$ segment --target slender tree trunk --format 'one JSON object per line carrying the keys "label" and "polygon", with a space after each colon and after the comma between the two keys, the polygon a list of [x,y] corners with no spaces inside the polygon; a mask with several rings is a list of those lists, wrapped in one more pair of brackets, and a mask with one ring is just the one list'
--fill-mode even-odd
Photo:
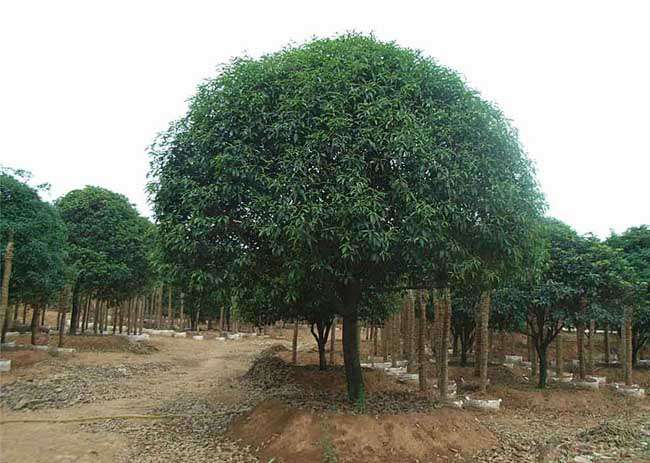
{"label": "slender tree trunk", "polygon": [[632,366],[633,361],[632,336],[632,309],[629,307],[625,307],[625,314],[624,326],[625,338],[625,344],[624,371],[625,385],[632,386]]}
{"label": "slender tree trunk", "polygon": [[564,366],[563,351],[562,346],[563,342],[561,332],[556,336],[556,374],[558,379],[562,378],[564,371]]}
{"label": "slender tree trunk", "polygon": [[488,332],[491,297],[490,292],[482,292],[479,306],[480,308],[480,337],[481,341],[479,345],[480,354],[479,355],[480,363],[479,365],[480,389],[481,393],[486,391],[488,378]]}
{"label": "slender tree trunk", "polygon": [[398,355],[399,333],[399,322],[398,315],[396,314],[392,317],[391,324],[391,365],[393,368],[397,367]]}
{"label": "slender tree trunk", "polygon": [[157,329],[161,329],[163,324],[163,293],[164,285],[160,284],[162,285],[158,288],[158,308],[157,325]]}
{"label": "slender tree trunk", "polygon": [[293,334],[292,345],[292,362],[295,366],[297,363],[297,355],[298,333],[298,326],[299,328],[298,319],[294,320]]}
{"label": "slender tree trunk", "polygon": [[220,309],[219,325],[221,331],[224,331],[224,306],[222,305]]}
{"label": "slender tree trunk", "polygon": [[531,364],[531,378],[536,378],[538,375],[538,363],[534,339],[531,333],[532,330],[529,326],[527,334],[527,344],[528,350],[529,360]]}
{"label": "slender tree trunk", "polygon": [[45,306],[44,304],[41,314],[41,320],[40,324],[41,326],[45,326],[45,318],[48,307],[47,303]]}
{"label": "slender tree trunk", "polygon": [[58,324],[59,332],[58,347],[63,347],[65,339],[65,324],[68,305],[70,301],[70,290],[69,286],[66,286],[61,293],[59,303],[59,311]]}
{"label": "slender tree trunk", "polygon": [[594,375],[594,341],[596,330],[595,324],[595,320],[591,319],[589,323],[588,349],[587,362],[587,370],[589,375]]}
{"label": "slender tree trunk", "polygon": [[140,307],[141,305],[140,312],[139,323],[139,327],[138,334],[142,334],[144,326],[145,309],[146,303],[146,298],[144,295],[139,298],[141,302]]}
{"label": "slender tree trunk", "polygon": [[332,323],[330,343],[330,356],[329,361],[330,365],[334,365],[335,360],[336,340],[336,338],[337,318],[335,317]]}
{"label": "slender tree trunk", "polygon": [[480,378],[481,370],[481,348],[482,342],[481,337],[482,333],[481,326],[481,308],[479,303],[475,310],[475,315],[474,319],[475,323],[474,348],[474,376]]}
{"label": "slender tree trunk", "polygon": [[416,358],[416,354],[417,342],[414,346],[414,338],[417,340],[415,336],[415,305],[416,293],[414,290],[409,290],[406,299],[407,299],[406,306],[406,328],[405,345],[407,361],[407,373],[414,373],[417,371]]}
{"label": "slender tree trunk", "polygon": [[417,350],[418,352],[418,365],[419,387],[420,391],[424,391],[427,389],[426,370],[425,345],[426,339],[426,309],[425,290],[421,289],[417,291],[418,302],[417,307],[419,311],[418,336],[417,338],[418,342]]}
{"label": "slender tree trunk", "polygon": [[[184,317],[184,302],[185,296],[184,292],[181,292],[180,297],[180,320],[179,322],[181,331],[185,330]],[[222,305],[221,312],[223,316],[223,307]],[[223,332],[223,323],[221,327],[221,328]]]}
{"label": "slender tree trunk", "polygon": [[547,384],[548,368],[547,358],[548,352],[548,347],[545,343],[540,343],[541,345],[538,352],[539,356],[539,377],[538,388],[545,388]]}
{"label": "slender tree trunk", "polygon": [[447,400],[448,396],[448,352],[449,336],[451,316],[451,298],[449,288],[443,288],[440,293],[441,298],[440,302],[442,315],[441,319],[442,327],[441,325],[440,348],[440,365],[439,369],[440,373],[438,379],[438,387],[441,401]]}
{"label": "slender tree trunk", "polygon": [[31,345],[35,345],[37,336],[39,331],[39,315],[40,307],[38,304],[34,304],[33,309],[31,323]]}
{"label": "slender tree trunk", "polygon": [[170,284],[168,287],[168,319],[169,329],[173,328],[174,324],[174,313],[173,306],[172,302],[173,294],[172,286]]}
{"label": "slender tree trunk", "polygon": [[388,323],[389,322],[385,321],[381,328],[380,332],[381,338],[381,351],[383,362],[388,362],[388,338],[389,340],[388,333]]}
{"label": "slender tree trunk", "polygon": [[586,376],[586,370],[584,350],[584,323],[580,321],[576,323],[577,351],[579,367],[579,379],[584,380]]}
{"label": "slender tree trunk", "polygon": [[610,364],[610,343],[609,334],[610,328],[609,323],[605,323],[604,332],[604,358],[605,364],[609,366]]}
{"label": "slender tree trunk", "polygon": [[120,304],[114,303],[113,313],[112,322],[112,334],[115,335],[117,327],[118,319],[118,305]]}

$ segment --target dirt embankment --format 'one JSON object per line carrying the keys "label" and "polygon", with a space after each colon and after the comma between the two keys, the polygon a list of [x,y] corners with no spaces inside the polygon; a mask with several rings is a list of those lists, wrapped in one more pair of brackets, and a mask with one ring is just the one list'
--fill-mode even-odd
{"label": "dirt embankment", "polygon": [[372,416],[331,413],[316,414],[308,411],[292,408],[276,400],[261,403],[249,415],[236,419],[230,431],[231,436],[257,448],[262,461],[274,460],[283,463],[296,463],[316,461],[360,462],[375,463],[390,461],[410,462],[423,461],[437,461],[469,456],[482,449],[496,445],[496,437],[477,421],[473,414],[460,410],[441,408],[429,413]]}

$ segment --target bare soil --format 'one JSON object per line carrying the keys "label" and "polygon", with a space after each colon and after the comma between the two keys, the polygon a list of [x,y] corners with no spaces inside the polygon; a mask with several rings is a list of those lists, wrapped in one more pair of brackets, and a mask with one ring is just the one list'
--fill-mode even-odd
{"label": "bare soil", "polygon": [[[378,371],[365,370],[369,408],[365,414],[357,414],[344,404],[345,383],[339,355],[336,367],[324,372],[318,371],[315,343],[307,329],[300,330],[299,365],[289,365],[291,330],[274,330],[269,338],[248,337],[238,341],[216,341],[212,332],[207,340],[153,337],[145,349],[133,349],[124,338],[85,336],[68,339],[67,346],[78,348],[78,354],[58,356],[43,352],[26,351],[2,352],[2,358],[13,358],[12,372],[0,376],[0,463],[47,462],[267,462],[282,463],[317,462],[440,462],[444,461],[485,462],[572,462],[577,455],[593,462],[650,462],[650,399],[635,400],[616,395],[611,390],[579,391],[554,386],[542,392],[526,381],[525,372],[494,365],[488,370],[491,381],[487,396],[503,399],[501,412],[491,413],[442,407],[417,390],[417,385],[403,384]],[[244,377],[260,354],[271,347],[286,387],[254,387]],[[51,391],[52,401],[32,403],[2,396],[3,391]],[[461,383],[461,393],[472,393],[472,367],[451,366],[449,375]],[[494,359],[506,354],[525,354],[525,339],[511,335],[494,354]],[[636,382],[650,387],[650,369],[639,369],[634,372]],[[597,373],[616,379],[621,369],[606,368]],[[67,400],[76,395],[77,388],[84,388],[83,401]],[[371,346],[364,342],[366,353]]]}

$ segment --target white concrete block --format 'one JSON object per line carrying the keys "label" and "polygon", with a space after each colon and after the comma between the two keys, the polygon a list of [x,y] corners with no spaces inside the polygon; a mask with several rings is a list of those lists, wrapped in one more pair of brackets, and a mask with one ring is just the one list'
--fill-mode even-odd
{"label": "white concrete block", "polygon": [[0,360],[0,372],[9,372],[11,369],[11,360]]}
{"label": "white concrete block", "polygon": [[486,410],[494,411],[499,410],[501,405],[502,399],[473,399],[469,397],[465,397],[463,401],[463,406],[466,408],[472,408]]}
{"label": "white concrete block", "polygon": [[202,335],[194,335],[192,338],[192,339],[197,340],[204,340],[204,336]]}

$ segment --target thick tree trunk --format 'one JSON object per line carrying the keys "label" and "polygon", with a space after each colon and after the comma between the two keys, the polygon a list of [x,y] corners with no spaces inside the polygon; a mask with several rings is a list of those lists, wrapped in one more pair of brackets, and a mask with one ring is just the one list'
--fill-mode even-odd
{"label": "thick tree trunk", "polygon": [[365,410],[365,391],[362,372],[360,363],[359,346],[358,319],[358,306],[361,294],[361,290],[360,285],[356,282],[351,282],[343,288],[340,294],[342,303],[343,327],[343,347],[344,367],[346,375],[348,398],[359,410]]}
{"label": "thick tree trunk", "polygon": [[488,375],[487,377],[488,365],[488,332],[491,297],[490,292],[482,292],[479,306],[480,314],[480,324],[479,328],[481,341],[479,345],[479,365],[480,391],[485,392],[487,387]]}
{"label": "thick tree trunk", "polygon": [[418,344],[417,348],[418,354],[418,362],[419,384],[420,391],[424,391],[427,389],[426,372],[425,344],[426,336],[426,307],[425,290],[417,290],[417,298],[418,302],[417,307],[419,312],[418,335]]}
{"label": "thick tree trunk", "polygon": [[343,350],[344,364],[346,375],[348,399],[362,409],[365,407],[365,391],[360,363],[359,348],[358,323],[356,311],[356,306],[353,314],[343,314]]}
{"label": "thick tree trunk", "polygon": [[563,342],[561,332],[557,334],[556,341],[556,374],[558,378],[562,377],[564,372],[564,368],[563,349],[562,350]]}
{"label": "thick tree trunk", "polygon": [[604,332],[604,358],[605,364],[609,366],[611,360],[610,357],[610,343],[609,334],[610,328],[609,323],[605,323]]}
{"label": "thick tree trunk", "polygon": [[584,323],[580,321],[576,323],[577,348],[577,352],[579,367],[579,379],[584,380],[586,376],[586,370],[584,350]]}
{"label": "thick tree trunk", "polygon": [[297,363],[297,355],[298,333],[298,328],[299,326],[297,318],[294,322],[293,332],[292,347],[292,362],[295,366]]}
{"label": "thick tree trunk", "polygon": [[11,278],[11,267],[13,266],[14,256],[14,235],[10,230],[6,249],[5,247],[5,253],[2,272],[2,288],[0,291],[1,296],[0,303],[0,329],[4,330],[5,322],[9,308],[9,282]]}

